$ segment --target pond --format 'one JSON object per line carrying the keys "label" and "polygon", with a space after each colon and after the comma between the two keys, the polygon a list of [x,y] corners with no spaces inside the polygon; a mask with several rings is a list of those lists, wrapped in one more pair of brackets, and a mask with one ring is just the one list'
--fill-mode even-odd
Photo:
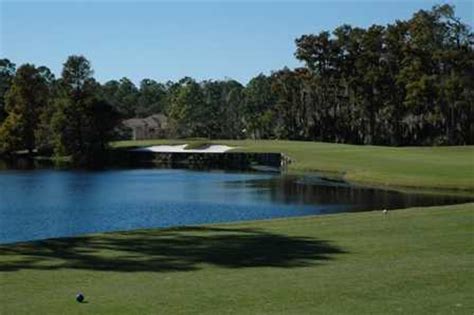
{"label": "pond", "polygon": [[472,198],[400,192],[356,186],[325,180],[320,177],[307,177],[287,176],[273,173],[237,173],[218,171],[197,171],[174,169],[154,169],[112,170],[96,172],[45,169],[41,170],[16,170],[0,171],[0,244],[57,237],[81,235],[87,233],[200,224],[323,214],[342,212],[449,204],[472,201]]}

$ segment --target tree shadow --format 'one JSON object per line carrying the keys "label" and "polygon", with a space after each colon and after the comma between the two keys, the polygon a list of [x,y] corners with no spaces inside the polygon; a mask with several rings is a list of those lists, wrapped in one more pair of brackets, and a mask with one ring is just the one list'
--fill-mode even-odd
{"label": "tree shadow", "polygon": [[95,236],[56,239],[0,246],[0,271],[5,272],[27,269],[45,270],[74,269],[131,272],[146,272],[189,271],[201,268],[206,264],[229,268],[260,267],[279,267],[286,268],[308,266],[332,259],[335,254],[340,254],[346,252],[326,241],[312,238],[283,235],[257,229],[243,228],[239,229],[204,227],[183,227],[166,230],[146,230],[105,234],[99,237]]}

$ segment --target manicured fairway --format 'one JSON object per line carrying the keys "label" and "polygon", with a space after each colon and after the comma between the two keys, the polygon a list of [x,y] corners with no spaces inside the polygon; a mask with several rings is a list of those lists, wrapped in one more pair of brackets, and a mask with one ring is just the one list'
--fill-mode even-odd
{"label": "manicured fairway", "polygon": [[[7,314],[302,314],[472,314],[474,310],[474,203],[464,205],[400,210],[383,215],[381,211],[352,214],[344,214],[165,230],[152,230],[96,235],[84,237],[5,246],[0,246],[0,314]],[[87,303],[81,304],[74,301],[75,293],[80,290],[85,293]]]}
{"label": "manicured fairway", "polygon": [[[224,144],[238,147],[235,151],[274,152],[281,152],[286,154],[294,161],[288,168],[294,172],[323,171],[341,174],[346,180],[368,184],[423,188],[428,189],[452,189],[474,191],[474,146],[452,147],[412,147],[402,148],[321,143],[316,142],[248,140],[242,141],[216,140],[212,143]],[[171,141],[150,140],[148,141],[125,141],[113,143],[114,147],[143,146],[164,143],[194,143],[190,140]]]}

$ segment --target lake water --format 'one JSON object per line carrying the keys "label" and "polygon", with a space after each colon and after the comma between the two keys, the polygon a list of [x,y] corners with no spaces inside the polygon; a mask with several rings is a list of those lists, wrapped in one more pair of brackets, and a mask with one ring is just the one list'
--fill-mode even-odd
{"label": "lake water", "polygon": [[126,230],[142,228],[163,227],[284,217],[325,214],[340,212],[398,208],[459,203],[473,200],[469,198],[406,193],[353,186],[343,183],[327,181],[317,177],[297,177],[266,173],[245,173],[211,172],[169,169],[139,169],[135,170],[114,170],[97,172],[48,170],[0,171],[0,243],[7,243],[56,237],[80,235],[95,232]]}

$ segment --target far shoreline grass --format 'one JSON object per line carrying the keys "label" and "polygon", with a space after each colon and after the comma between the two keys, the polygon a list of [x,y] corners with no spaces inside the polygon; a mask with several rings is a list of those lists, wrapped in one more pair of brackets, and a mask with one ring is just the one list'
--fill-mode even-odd
{"label": "far shoreline grass", "polygon": [[[307,314],[311,313],[332,314],[451,314],[470,314],[474,308],[474,284],[473,203],[460,205],[408,209],[392,211],[385,215],[378,211],[289,218],[235,223],[109,233],[0,246],[0,304],[5,314],[77,314],[88,313],[111,314],[147,313],[182,314]],[[86,304],[75,303],[74,297],[78,290],[86,295]]]}
{"label": "far shoreline grass", "polygon": [[[237,147],[234,152],[277,152],[285,154],[293,160],[288,169],[289,173],[302,174],[310,172],[320,172],[334,174],[349,182],[378,186],[383,186],[395,188],[410,188],[436,191],[445,190],[474,193],[474,146],[428,147],[391,147],[339,144],[315,142],[264,140],[205,140],[206,143],[227,145]],[[112,143],[112,148],[122,148],[163,144],[185,144],[202,143],[204,139],[181,139],[177,140],[161,140],[121,141]]]}

